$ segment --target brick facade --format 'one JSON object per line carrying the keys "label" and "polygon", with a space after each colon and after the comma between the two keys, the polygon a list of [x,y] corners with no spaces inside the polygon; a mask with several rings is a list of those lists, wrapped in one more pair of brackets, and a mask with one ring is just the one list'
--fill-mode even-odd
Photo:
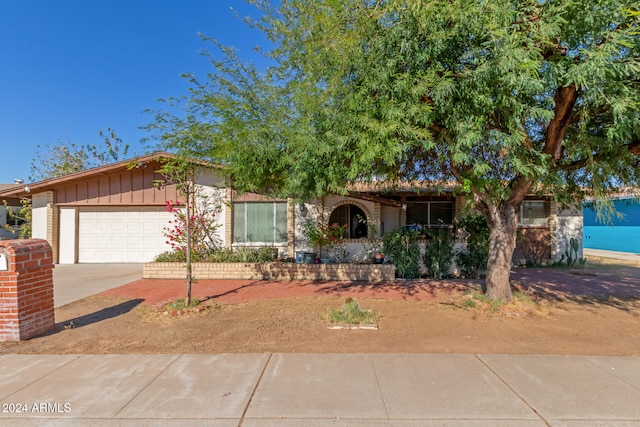
{"label": "brick facade", "polygon": [[[312,264],[274,263],[192,263],[193,276],[198,279],[232,279],[255,280],[317,280],[381,282],[395,280],[395,266],[391,265],[361,264]],[[143,279],[182,279],[186,277],[185,264],[168,262],[166,263],[145,263],[143,270]]]}
{"label": "brick facade", "polygon": [[30,240],[10,240],[0,242],[0,251],[7,259],[7,270],[0,271],[0,341],[15,341],[27,339],[51,330],[55,327],[54,310],[53,277],[53,260],[51,247],[44,239],[32,239]]}

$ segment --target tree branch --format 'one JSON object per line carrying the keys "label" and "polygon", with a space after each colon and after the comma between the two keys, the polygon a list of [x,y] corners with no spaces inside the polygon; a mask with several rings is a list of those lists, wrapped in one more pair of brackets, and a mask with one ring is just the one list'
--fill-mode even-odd
{"label": "tree branch", "polygon": [[561,160],[562,154],[562,145],[567,129],[572,122],[572,118],[573,108],[576,102],[578,91],[574,83],[570,85],[558,88],[554,97],[555,106],[554,109],[554,117],[549,124],[546,134],[546,139],[543,152],[552,156],[555,161]]}
{"label": "tree branch", "polygon": [[[556,170],[569,171],[573,171],[581,169],[585,167],[591,161],[597,161],[611,159],[613,155],[609,152],[605,153],[599,153],[590,158],[585,158],[577,160],[567,164],[557,165],[552,169]],[[620,146],[619,153],[620,154],[626,149],[632,154],[636,155],[640,154],[640,139],[636,139],[627,144]]]}
{"label": "tree branch", "polygon": [[525,198],[531,188],[533,181],[527,178],[523,175],[518,175],[512,182],[512,190],[510,195],[506,203],[510,205],[516,205],[522,202]]}

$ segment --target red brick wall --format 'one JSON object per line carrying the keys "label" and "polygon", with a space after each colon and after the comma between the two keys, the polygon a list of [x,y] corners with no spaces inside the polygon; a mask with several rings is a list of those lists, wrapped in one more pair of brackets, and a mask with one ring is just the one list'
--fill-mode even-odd
{"label": "red brick wall", "polygon": [[55,328],[53,286],[53,266],[52,250],[46,240],[39,239],[29,240],[9,240],[0,242],[0,252],[7,257],[8,269],[4,271],[0,270],[0,341],[14,341],[27,339]]}
{"label": "red brick wall", "polygon": [[551,233],[549,227],[523,227],[518,229],[518,241],[513,256],[513,262],[517,264],[525,264],[532,261],[541,262],[551,262]]}

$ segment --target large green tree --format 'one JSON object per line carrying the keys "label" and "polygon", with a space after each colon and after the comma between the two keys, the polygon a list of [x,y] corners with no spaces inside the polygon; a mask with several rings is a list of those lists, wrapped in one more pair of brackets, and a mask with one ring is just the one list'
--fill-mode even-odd
{"label": "large green tree", "polygon": [[167,141],[196,124],[205,131],[199,140],[201,155],[226,164],[239,188],[299,196],[343,193],[351,181],[364,180],[458,182],[458,191],[468,195],[491,228],[485,291],[490,298],[511,298],[509,278],[520,205],[527,194],[540,192],[566,203],[579,201],[586,194],[602,198],[622,185],[638,185],[640,164],[635,154],[640,150],[640,28],[637,2],[626,0],[450,0],[446,1],[338,0],[312,1],[292,0],[275,7],[257,1],[261,16],[248,22],[263,31],[274,48],[266,54],[272,64],[263,71],[239,59],[234,51],[220,46],[222,57],[210,56],[215,69],[204,82],[190,76],[193,85],[190,94],[181,103],[183,114],[158,113],[152,126]]}

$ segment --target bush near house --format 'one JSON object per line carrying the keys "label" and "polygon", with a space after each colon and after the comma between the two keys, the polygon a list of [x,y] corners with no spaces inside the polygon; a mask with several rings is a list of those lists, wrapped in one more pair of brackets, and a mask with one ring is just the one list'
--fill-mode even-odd
{"label": "bush near house", "polygon": [[427,239],[423,260],[427,273],[428,277],[436,279],[441,279],[450,275],[450,270],[454,255],[453,246],[454,248],[455,238],[453,230],[447,227],[431,229],[426,231]]}
{"label": "bush near house", "polygon": [[[250,262],[254,263],[267,262],[274,262],[278,257],[278,249],[273,247],[262,247],[258,248],[239,248],[235,249],[219,248],[206,252],[197,252],[192,254],[192,262],[209,262],[213,263],[232,262]],[[175,250],[162,253],[155,258],[154,262],[186,262],[186,253],[181,250]]]}
{"label": "bush near house", "polygon": [[457,226],[458,232],[465,236],[466,244],[466,249],[458,253],[456,257],[457,264],[459,267],[462,275],[466,278],[482,278],[484,277],[488,259],[489,237],[489,230],[486,221],[482,215],[470,215],[458,221]]}
{"label": "bush near house", "polygon": [[396,275],[400,278],[412,279],[420,276],[419,268],[420,252],[418,241],[418,233],[405,229],[388,233],[383,236],[383,251],[385,255],[389,257],[392,262],[396,267]]}

